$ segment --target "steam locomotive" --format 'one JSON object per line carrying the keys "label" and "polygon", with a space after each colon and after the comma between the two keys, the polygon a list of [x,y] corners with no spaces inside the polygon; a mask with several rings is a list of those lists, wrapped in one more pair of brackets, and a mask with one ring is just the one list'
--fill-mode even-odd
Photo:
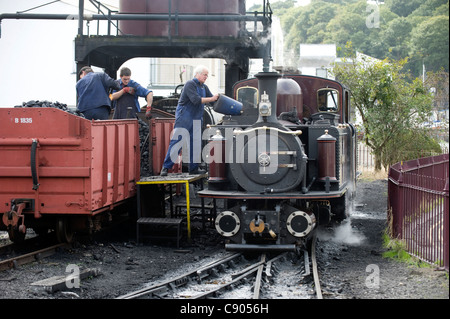
{"label": "steam locomotive", "polygon": [[216,200],[222,200],[223,204],[215,219],[215,227],[220,235],[227,239],[226,250],[282,250],[293,251],[306,244],[319,225],[326,225],[333,221],[342,221],[348,217],[348,207],[355,194],[356,174],[356,129],[349,123],[350,111],[349,90],[335,80],[303,75],[281,75],[275,72],[261,72],[256,75],[256,79],[248,79],[236,83],[233,88],[235,102],[222,102],[220,97],[213,109],[226,115],[221,124],[211,126],[207,152],[208,172],[208,187],[198,193],[202,197]]}

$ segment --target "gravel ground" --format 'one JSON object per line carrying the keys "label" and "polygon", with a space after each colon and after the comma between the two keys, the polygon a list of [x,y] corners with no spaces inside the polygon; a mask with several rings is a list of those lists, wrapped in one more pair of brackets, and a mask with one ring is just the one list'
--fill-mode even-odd
{"label": "gravel ground", "polygon": [[[194,224],[192,245],[184,242],[179,251],[170,244],[158,245],[151,243],[136,245],[134,231],[134,226],[115,228],[90,240],[82,240],[76,243],[69,249],[63,249],[53,256],[13,269],[0,272],[0,299],[112,299],[127,293],[140,287],[142,283],[157,280],[168,273],[195,263],[202,263],[223,252],[223,244],[212,229],[203,234]],[[338,228],[322,230],[319,234],[319,248],[318,255],[325,299],[449,299],[448,275],[442,271],[437,271],[431,268],[418,268],[381,257],[383,250],[381,236],[386,227],[386,212],[387,180],[366,181],[358,181],[357,199],[351,220]],[[55,276],[67,276],[73,272],[75,266],[82,271],[89,268],[99,270],[99,274],[95,276],[91,275],[81,281],[79,289],[63,289],[53,293],[31,285],[34,282]],[[12,257],[14,252],[0,258]]]}
{"label": "gravel ground", "polygon": [[321,231],[319,235],[320,259],[319,263],[323,276],[323,281],[330,284],[324,286],[324,298],[361,299],[449,299],[449,287],[448,274],[444,271],[439,271],[430,266],[421,268],[388,258],[383,258],[382,254],[385,250],[382,244],[382,235],[386,228],[387,180],[363,181],[358,181],[356,202],[350,221],[331,231]]}

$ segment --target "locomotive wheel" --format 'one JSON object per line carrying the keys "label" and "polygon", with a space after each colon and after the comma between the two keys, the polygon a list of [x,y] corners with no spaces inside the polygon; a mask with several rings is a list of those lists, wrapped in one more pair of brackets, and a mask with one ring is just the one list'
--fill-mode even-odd
{"label": "locomotive wheel", "polygon": [[67,218],[58,218],[56,222],[56,228],[55,228],[57,240],[62,243],[62,242],[71,243],[73,238],[74,233],[70,226],[70,224]]}
{"label": "locomotive wheel", "polygon": [[12,242],[16,243],[20,243],[24,241],[26,235],[27,234],[22,232],[17,228],[9,228],[8,231],[9,238]]}

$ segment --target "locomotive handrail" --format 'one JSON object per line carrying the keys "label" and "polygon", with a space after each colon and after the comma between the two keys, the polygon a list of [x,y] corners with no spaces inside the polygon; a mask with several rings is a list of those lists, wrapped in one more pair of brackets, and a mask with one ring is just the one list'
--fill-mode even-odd
{"label": "locomotive handrail", "polygon": [[284,134],[295,135],[301,135],[302,133],[302,131],[301,130],[291,131],[287,131],[281,130],[277,128],[271,127],[264,126],[260,127],[254,128],[253,129],[242,131],[244,130],[234,130],[234,133],[237,135],[243,134],[247,134],[251,133],[255,131],[263,130],[267,130],[276,131]]}

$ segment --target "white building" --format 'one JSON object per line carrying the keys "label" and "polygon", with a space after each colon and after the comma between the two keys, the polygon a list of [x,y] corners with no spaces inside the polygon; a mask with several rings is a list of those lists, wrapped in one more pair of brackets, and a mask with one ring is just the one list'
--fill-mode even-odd
{"label": "white building", "polygon": [[337,57],[336,50],[336,44],[300,44],[300,50],[299,69],[302,74],[316,76],[324,77],[328,77],[328,70],[331,66],[331,63],[335,62]]}

